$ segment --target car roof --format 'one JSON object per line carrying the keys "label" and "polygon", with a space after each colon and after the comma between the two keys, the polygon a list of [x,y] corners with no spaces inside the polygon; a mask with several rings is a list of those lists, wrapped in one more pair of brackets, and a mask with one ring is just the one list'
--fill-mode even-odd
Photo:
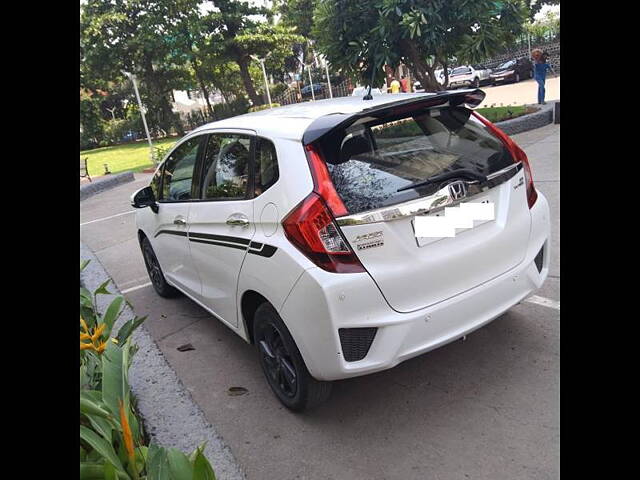
{"label": "car roof", "polygon": [[374,96],[372,100],[365,101],[359,96],[349,96],[294,104],[253,112],[206,124],[190,132],[189,136],[208,130],[221,129],[243,129],[254,130],[258,135],[270,138],[281,138],[295,140],[301,140],[306,129],[315,120],[326,115],[339,114],[352,114],[359,113],[366,109],[413,98],[427,97],[437,95],[434,93],[405,93]]}

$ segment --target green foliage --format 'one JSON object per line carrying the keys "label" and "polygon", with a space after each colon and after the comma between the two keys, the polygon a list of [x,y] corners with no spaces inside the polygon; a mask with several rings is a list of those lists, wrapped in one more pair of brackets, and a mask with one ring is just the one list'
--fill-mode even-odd
{"label": "green foliage", "polygon": [[271,108],[275,108],[281,106],[279,103],[272,103],[270,104],[264,104],[262,105],[249,108],[249,112],[254,112],[263,110]]}
{"label": "green foliage", "polygon": [[173,146],[173,144],[166,144],[164,145],[156,145],[153,150],[152,157],[153,161],[156,165],[160,163],[165,157],[169,152]]}
{"label": "green foliage", "polygon": [[281,14],[281,23],[286,26],[296,28],[296,32],[306,38],[310,38],[312,33],[313,23],[313,17],[312,13],[316,2],[315,0],[282,0],[276,7],[277,11]]}
{"label": "green foliage", "polygon": [[233,198],[244,197],[246,188],[243,186],[239,186],[229,181],[226,181],[220,185],[212,186],[207,187],[206,194],[206,198]]}
{"label": "green foliage", "polygon": [[417,78],[427,89],[436,90],[441,89],[433,72],[436,67],[445,63],[453,56],[473,62],[490,55],[520,32],[524,16],[528,13],[523,2],[519,0],[494,1],[490,0],[454,0],[426,2],[418,0],[356,0],[352,1],[336,0],[320,0],[315,11],[314,35],[318,40],[318,48],[331,59],[332,63],[365,84],[369,83],[373,72],[373,84],[380,84],[384,75],[382,65],[397,66],[401,61],[409,65]]}
{"label": "green foliage", "polygon": [[249,103],[245,97],[239,97],[232,101],[224,104],[218,104],[214,105],[214,115],[217,120],[227,118],[238,115],[243,114],[248,112],[249,107]]}
{"label": "green foliage", "polygon": [[506,106],[504,107],[488,107],[476,109],[476,111],[493,123],[515,118],[528,113],[532,113],[523,106]]}
{"label": "green foliage", "polygon": [[527,33],[531,36],[531,40],[535,43],[543,42],[549,38],[556,37],[560,32],[560,17],[556,12],[548,11],[543,18],[530,23],[525,24],[524,28]]}
{"label": "green foliage", "polygon": [[[203,453],[204,446],[197,448],[190,457],[174,449],[166,449],[156,445],[146,446],[143,433],[132,402],[128,376],[131,359],[137,349],[132,343],[131,335],[146,318],[137,317],[123,324],[115,337],[111,335],[114,324],[123,311],[124,297],[117,296],[102,314],[97,307],[97,296],[109,294],[106,281],[92,293],[85,288],[80,289],[81,318],[80,323],[80,479],[187,480],[215,480],[215,473]],[[81,261],[80,272],[86,267],[89,261]]]}

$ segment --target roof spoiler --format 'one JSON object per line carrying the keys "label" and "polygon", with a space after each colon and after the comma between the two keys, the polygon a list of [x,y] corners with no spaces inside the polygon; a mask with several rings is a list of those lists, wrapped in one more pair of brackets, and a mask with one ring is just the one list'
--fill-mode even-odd
{"label": "roof spoiler", "polygon": [[400,114],[421,108],[425,108],[437,106],[455,106],[464,105],[471,108],[476,107],[485,99],[485,93],[479,89],[466,89],[455,91],[444,91],[417,97],[413,97],[364,109],[356,113],[335,113],[320,117],[310,124],[303,135],[302,141],[303,145],[307,145],[336,130],[346,128],[361,118],[368,117],[381,117]]}

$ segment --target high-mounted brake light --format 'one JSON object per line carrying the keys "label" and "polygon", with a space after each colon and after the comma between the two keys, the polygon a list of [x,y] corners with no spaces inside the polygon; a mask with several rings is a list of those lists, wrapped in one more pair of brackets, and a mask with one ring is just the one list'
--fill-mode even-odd
{"label": "high-mounted brake light", "polygon": [[538,196],[533,181],[530,165],[526,153],[505,133],[495,125],[478,113],[474,111],[472,113],[479,121],[483,123],[492,134],[502,141],[502,142],[511,154],[515,162],[523,162],[526,187],[527,199],[529,208],[532,208],[536,201]]}
{"label": "high-mounted brake light", "polygon": [[347,243],[335,221],[335,216],[347,215],[348,211],[338,195],[332,182],[326,165],[319,153],[312,145],[307,145],[305,149],[314,183],[314,190],[284,218],[282,224],[287,238],[304,254],[314,263],[325,270],[336,273],[348,273],[365,272],[364,268],[355,254]]}

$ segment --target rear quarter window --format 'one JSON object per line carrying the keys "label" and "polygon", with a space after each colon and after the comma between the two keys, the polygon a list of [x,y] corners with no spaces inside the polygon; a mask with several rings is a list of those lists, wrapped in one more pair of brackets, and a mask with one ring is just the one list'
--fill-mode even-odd
{"label": "rear quarter window", "polygon": [[341,136],[325,140],[322,148],[334,186],[350,214],[393,205],[432,194],[443,186],[436,184],[398,192],[399,189],[441,173],[461,169],[471,169],[483,175],[489,174],[513,164],[513,159],[500,140],[491,135],[481,123],[470,117],[471,110],[462,107],[416,111],[412,116],[389,121],[377,120],[354,125],[343,131]]}

